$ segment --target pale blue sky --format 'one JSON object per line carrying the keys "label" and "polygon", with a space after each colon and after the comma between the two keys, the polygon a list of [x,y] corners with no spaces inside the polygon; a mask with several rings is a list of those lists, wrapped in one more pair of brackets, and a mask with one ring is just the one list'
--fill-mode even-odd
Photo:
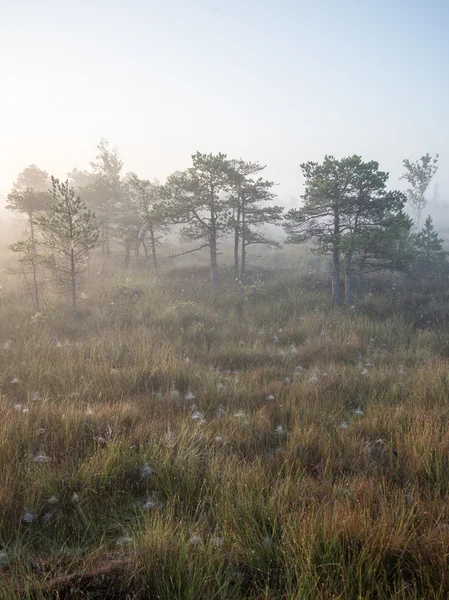
{"label": "pale blue sky", "polygon": [[439,177],[442,196],[449,196],[449,0],[334,0],[241,0],[92,1],[0,0],[0,74],[2,86],[0,121],[0,194],[8,191],[18,172],[32,162],[62,178],[72,167],[87,168],[101,136],[108,138],[124,158],[125,168],[146,177],[164,179],[170,172],[187,167],[193,151],[218,152],[268,164],[267,175],[279,182],[280,200],[288,202],[301,192],[300,162],[321,159],[327,153],[342,156],[355,153],[380,162],[382,168],[391,171],[392,185],[398,187],[403,157],[417,158],[426,152],[441,154]]}

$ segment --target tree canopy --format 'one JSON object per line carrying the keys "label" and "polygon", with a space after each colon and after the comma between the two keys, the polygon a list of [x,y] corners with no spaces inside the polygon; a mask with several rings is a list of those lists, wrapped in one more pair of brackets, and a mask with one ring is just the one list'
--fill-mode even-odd
{"label": "tree canopy", "polygon": [[422,214],[427,203],[425,195],[432,179],[438,170],[438,162],[439,156],[437,153],[434,159],[428,152],[418,160],[412,163],[408,158],[403,161],[403,165],[405,170],[402,179],[406,180],[410,187],[406,190],[407,199],[413,212],[417,229],[421,228]]}
{"label": "tree canopy", "polygon": [[345,277],[346,302],[352,302],[352,274],[377,269],[402,269],[406,267],[407,255],[403,247],[395,243],[402,232],[409,233],[411,221],[403,211],[406,198],[400,191],[387,191],[388,174],[379,170],[379,164],[374,161],[364,162],[360,156],[354,155],[340,160],[327,155],[322,163],[310,162],[300,165],[305,179],[304,203],[300,208],[289,210],[285,227],[288,235],[287,242],[295,244],[310,240],[315,243],[314,252],[332,257],[332,286],[334,302],[341,303],[341,272]]}

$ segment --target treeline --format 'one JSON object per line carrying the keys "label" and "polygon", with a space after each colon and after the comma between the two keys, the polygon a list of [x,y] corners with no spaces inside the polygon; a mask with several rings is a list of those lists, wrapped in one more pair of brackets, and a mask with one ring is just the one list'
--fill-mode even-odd
{"label": "treeline", "polygon": [[[263,230],[266,225],[282,225],[287,234],[286,244],[299,244],[311,240],[313,253],[330,256],[332,267],[332,292],[335,303],[352,302],[353,276],[378,270],[439,273],[447,271],[447,254],[429,216],[421,230],[421,222],[426,203],[425,195],[438,167],[438,155],[434,158],[427,154],[414,163],[404,159],[404,178],[410,186],[405,193],[387,188],[389,174],[380,170],[376,161],[365,162],[357,155],[339,160],[327,155],[322,163],[309,162],[301,165],[305,185],[301,206],[284,213],[284,208],[275,204],[275,183],[262,177],[265,167],[256,162],[232,159],[223,154],[193,154],[190,168],[170,175],[165,183],[140,178],[134,173],[123,173],[123,163],[116,149],[110,149],[107,140],[101,140],[90,171],[71,170],[63,184],[33,164],[20,173],[8,198],[7,208],[26,214],[29,222],[29,237],[11,247],[18,255],[26,275],[31,276],[35,302],[39,308],[37,267],[41,264],[51,271],[59,285],[71,291],[73,313],[76,317],[76,301],[79,278],[87,267],[89,252],[98,246],[105,257],[110,257],[114,245],[122,247],[124,266],[128,267],[132,256],[137,258],[142,255],[158,270],[161,240],[175,227],[182,240],[191,242],[194,246],[177,256],[208,248],[210,262],[211,284],[217,286],[219,277],[217,259],[220,242],[232,236],[234,251],[234,276],[239,280],[246,274],[248,246],[255,244],[280,245]],[[405,208],[407,201],[415,217],[415,227]]]}

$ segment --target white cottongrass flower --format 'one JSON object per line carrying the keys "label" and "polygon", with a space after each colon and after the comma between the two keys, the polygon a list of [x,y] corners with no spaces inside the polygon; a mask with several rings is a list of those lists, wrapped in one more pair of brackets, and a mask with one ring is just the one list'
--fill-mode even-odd
{"label": "white cottongrass flower", "polygon": [[22,413],[25,414],[29,412],[29,408],[28,407],[24,407],[22,410]]}
{"label": "white cottongrass flower", "polygon": [[239,345],[245,345],[246,342],[242,340],[240,340],[239,343]]}
{"label": "white cottongrass flower", "polygon": [[41,400],[41,396],[40,395],[37,391],[33,393],[32,400],[34,402],[40,401]]}
{"label": "white cottongrass flower", "polygon": [[226,414],[226,412],[222,404],[219,404],[216,409],[215,411],[215,415],[218,417],[220,417]]}
{"label": "white cottongrass flower", "polygon": [[342,421],[340,425],[340,428],[343,429],[348,429],[350,424],[349,423],[348,421]]}
{"label": "white cottongrass flower", "polygon": [[71,498],[71,502],[73,503],[75,503],[79,502],[79,494],[75,492],[75,494],[74,492]]}
{"label": "white cottongrass flower", "polygon": [[196,398],[195,394],[193,394],[190,390],[184,397],[186,401],[194,401]]}
{"label": "white cottongrass flower", "polygon": [[23,405],[19,403],[20,404],[16,404],[13,406],[13,410],[18,412],[23,410]]}
{"label": "white cottongrass flower", "polygon": [[4,551],[0,551],[0,568],[8,566],[9,560],[7,553]]}
{"label": "white cottongrass flower", "polygon": [[249,425],[250,423],[250,419],[245,412],[241,411],[239,411],[233,414],[234,418],[238,419],[240,423],[241,423],[244,425]]}
{"label": "white cottongrass flower", "polygon": [[149,498],[141,504],[141,509],[144,511],[146,511],[157,507],[157,503],[154,499],[150,498]]}
{"label": "white cottongrass flower", "polygon": [[298,351],[296,345],[293,343],[290,348],[291,353],[296,353],[294,354],[298,353]]}
{"label": "white cottongrass flower", "polygon": [[150,477],[154,472],[154,469],[147,464],[149,463],[145,463],[141,471],[141,477],[142,479],[146,479]]}
{"label": "white cottongrass flower", "polygon": [[365,367],[363,370],[362,368],[361,375],[368,375],[369,373],[367,369]]}
{"label": "white cottongrass flower", "polygon": [[184,364],[189,364],[191,363],[191,359],[189,357],[185,357],[184,362],[186,363]]}
{"label": "white cottongrass flower", "polygon": [[47,456],[42,454],[37,454],[32,460],[38,464],[46,464],[50,462],[51,462],[51,458]]}
{"label": "white cottongrass flower", "polygon": [[216,436],[215,438],[215,442],[219,444],[223,442],[223,438],[220,436]]}
{"label": "white cottongrass flower", "polygon": [[179,399],[181,395],[179,391],[180,390],[175,389],[170,392],[170,398],[171,400],[175,400]]}
{"label": "white cottongrass flower", "polygon": [[413,496],[411,492],[406,492],[405,495],[405,499],[407,503],[412,503],[414,499],[413,500]]}
{"label": "white cottongrass flower", "polygon": [[110,371],[109,371],[111,375],[119,374],[119,369],[115,368],[110,368]]}
{"label": "white cottongrass flower", "polygon": [[225,385],[221,383],[217,384],[217,390],[219,391],[223,391],[225,389]]}
{"label": "white cottongrass flower", "polygon": [[216,548],[220,548],[223,546],[224,540],[223,538],[216,536],[215,536],[211,538],[211,542],[214,547]]}
{"label": "white cottongrass flower", "polygon": [[157,492],[154,492],[144,501],[140,504],[140,506],[143,511],[147,511],[152,509],[163,508],[165,504],[164,502],[158,494]]}
{"label": "white cottongrass flower", "polygon": [[86,411],[86,415],[88,416],[92,416],[94,413],[93,409],[89,407],[88,407]]}
{"label": "white cottongrass flower", "polygon": [[112,427],[108,423],[107,428],[107,429],[104,435],[105,436],[99,436],[96,438],[99,443],[105,445],[109,444],[112,438]]}
{"label": "white cottongrass flower", "polygon": [[357,409],[350,411],[356,416],[364,416],[365,414],[363,410],[359,407],[355,408]]}
{"label": "white cottongrass flower", "polygon": [[266,401],[270,401],[270,402],[275,400],[274,396],[270,394],[268,395],[266,395],[265,398]]}
{"label": "white cottongrass flower", "polygon": [[272,540],[270,536],[265,536],[263,540],[263,544],[264,548],[269,549],[272,547]]}
{"label": "white cottongrass flower", "polygon": [[16,376],[14,376],[11,381],[10,383],[13,384],[19,384],[21,383],[20,379]]}
{"label": "white cottongrass flower", "polygon": [[35,517],[33,513],[29,511],[25,511],[25,512],[22,517],[22,523],[26,524],[30,524],[34,519]]}
{"label": "white cottongrass flower", "polygon": [[130,544],[133,540],[132,541],[132,537],[127,536],[123,536],[123,537],[117,539],[116,542],[117,545],[126,545]]}
{"label": "white cottongrass flower", "polygon": [[3,345],[3,349],[6,350],[10,349],[10,348],[12,344],[12,340],[7,340]]}
{"label": "white cottongrass flower", "polygon": [[290,383],[290,379],[291,378],[287,377],[283,379],[282,382],[283,383],[288,384]]}
{"label": "white cottongrass flower", "polygon": [[202,544],[202,539],[201,537],[197,535],[193,535],[189,540],[192,545],[197,546],[201,544]]}
{"label": "white cottongrass flower", "polygon": [[273,340],[275,344],[279,343],[280,341],[279,337],[276,335],[275,334]]}
{"label": "white cottongrass flower", "polygon": [[45,513],[42,518],[42,522],[45,524],[46,524],[50,523],[52,519],[54,514],[50,510],[50,512]]}
{"label": "white cottongrass flower", "polygon": [[285,435],[285,431],[282,425],[278,425],[275,430],[275,433],[280,436],[281,436]]}
{"label": "white cottongrass flower", "polygon": [[191,418],[193,419],[191,420],[201,420],[203,419],[203,415],[199,410],[195,411]]}

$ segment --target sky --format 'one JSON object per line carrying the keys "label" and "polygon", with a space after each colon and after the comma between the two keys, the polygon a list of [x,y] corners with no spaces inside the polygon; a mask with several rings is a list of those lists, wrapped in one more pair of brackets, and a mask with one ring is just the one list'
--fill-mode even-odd
{"label": "sky", "polygon": [[163,180],[170,172],[187,168],[193,152],[218,152],[267,165],[266,176],[278,183],[279,201],[291,205],[302,192],[301,163],[308,160],[321,161],[326,153],[341,157],[359,153],[365,160],[377,160],[391,175],[391,187],[405,188],[400,179],[403,158],[417,159],[427,152],[440,154],[440,167],[437,177],[441,199],[449,201],[449,0],[441,0],[219,0],[73,0],[0,0],[0,195],[6,195],[20,170],[33,163],[62,179],[73,168],[87,169],[95,154],[95,147],[102,136],[118,149],[127,170],[136,172],[140,177]]}

